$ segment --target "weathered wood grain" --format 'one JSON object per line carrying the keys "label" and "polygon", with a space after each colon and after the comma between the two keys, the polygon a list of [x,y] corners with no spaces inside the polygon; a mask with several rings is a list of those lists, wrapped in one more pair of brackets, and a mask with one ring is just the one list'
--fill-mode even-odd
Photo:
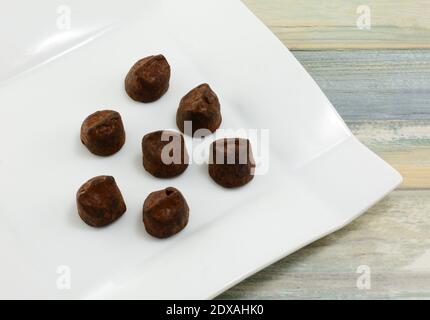
{"label": "weathered wood grain", "polygon": [[365,120],[410,119],[415,120],[430,119],[430,50],[386,50],[380,51],[361,50],[357,51],[293,51],[296,57],[313,77],[345,120]]}
{"label": "weathered wood grain", "polygon": [[[346,1],[342,0],[309,0],[305,1],[289,0],[242,0],[290,49],[305,49],[309,50],[326,49],[397,49],[430,48],[430,6],[427,0],[392,1],[388,0],[369,1],[355,0]],[[357,28],[357,20],[360,15],[356,10],[362,5],[366,5],[370,8],[371,20],[371,30],[361,30]]]}
{"label": "weathered wood grain", "polygon": [[404,178],[404,182],[399,189],[407,189],[411,190],[422,189],[430,189],[430,121],[422,121],[370,121],[348,122],[348,125],[357,138],[382,158],[392,165],[401,173]]}
{"label": "weathered wood grain", "polygon": [[[346,298],[350,299],[417,298],[430,298],[430,238],[428,234],[430,227],[430,190],[412,191],[401,190],[394,192],[361,217],[345,228],[324,238],[284,259],[241,283],[220,296],[221,299],[333,299]],[[357,268],[363,264],[371,268],[371,290],[359,290],[356,285],[358,275]]]}

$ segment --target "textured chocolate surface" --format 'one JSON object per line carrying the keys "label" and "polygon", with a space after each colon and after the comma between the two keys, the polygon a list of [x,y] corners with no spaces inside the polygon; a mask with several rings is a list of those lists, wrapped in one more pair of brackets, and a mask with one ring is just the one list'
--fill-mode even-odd
{"label": "textured chocolate surface", "polygon": [[[145,169],[154,176],[160,178],[171,178],[182,174],[188,167],[189,156],[187,152],[183,135],[177,132],[169,131],[157,131],[145,135],[142,140],[142,149],[143,165]],[[170,139],[166,141],[162,141],[165,139]]]}
{"label": "textured chocolate surface", "polygon": [[187,203],[180,191],[172,187],[170,187],[163,190],[152,192],[145,200],[143,208],[143,221],[146,231],[151,235],[158,238],[166,238],[178,233],[179,232],[184,229],[188,222],[189,218],[189,208]]}
{"label": "textured chocolate surface", "polygon": [[248,139],[233,138],[228,139],[220,139],[211,144],[210,150],[209,169],[209,173],[215,182],[224,187],[229,188],[233,188],[242,186],[250,182],[254,177],[255,162],[253,157],[251,144]]}
{"label": "textured chocolate surface", "polygon": [[91,179],[81,186],[77,193],[77,202],[78,212],[83,221],[89,225],[95,227],[103,227],[115,221],[123,215],[126,210],[126,206],[120,191],[113,177],[109,176],[99,176]]}
{"label": "textured chocolate surface", "polygon": [[85,119],[81,127],[81,131],[80,135],[82,143],[87,147],[89,151],[96,155],[103,156],[109,156],[119,151],[125,143],[125,133],[123,123],[120,115],[118,112],[110,110],[105,110],[101,111],[98,111],[92,114]]}
{"label": "textured chocolate surface", "polygon": [[125,89],[127,93],[133,100],[147,103],[155,101],[161,98],[168,90],[171,73],[171,69],[169,63],[163,55],[156,55],[144,58],[135,63],[128,73],[125,80]]}
{"label": "textured chocolate surface", "polygon": [[[189,135],[194,135],[195,132],[200,129],[205,129],[209,130],[208,134],[215,132],[219,127],[222,121],[222,119],[219,100],[216,94],[212,90],[208,84],[202,84],[192,90],[182,98],[177,113],[176,120],[178,128],[183,132]],[[192,121],[192,132],[186,132],[184,122],[187,121]]]}

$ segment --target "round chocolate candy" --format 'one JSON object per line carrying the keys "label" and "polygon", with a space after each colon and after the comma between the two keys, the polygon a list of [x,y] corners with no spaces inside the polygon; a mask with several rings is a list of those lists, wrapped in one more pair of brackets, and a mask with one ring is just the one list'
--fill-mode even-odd
{"label": "round chocolate candy", "polygon": [[168,91],[171,72],[170,66],[166,59],[163,55],[156,55],[144,58],[135,63],[127,75],[125,81],[125,89],[127,93],[133,100],[147,103],[155,101],[159,99]]}
{"label": "round chocolate candy", "polygon": [[143,208],[143,221],[146,231],[151,235],[158,238],[166,238],[178,233],[179,232],[184,229],[188,222],[189,218],[189,208],[187,203],[180,191],[172,187],[170,187],[163,190],[152,192],[145,200]]}
{"label": "round chocolate candy", "polygon": [[255,163],[250,142],[247,139],[233,138],[221,139],[212,143],[210,148],[209,173],[213,180],[220,185],[226,188],[233,188],[245,185],[251,181],[254,177]]}
{"label": "round chocolate candy", "polygon": [[113,177],[109,176],[99,176],[91,179],[81,186],[77,193],[77,205],[79,215],[84,222],[93,227],[103,227],[115,221],[123,215],[126,210],[126,206],[120,191]]}
{"label": "round chocolate candy", "polygon": [[171,178],[180,175],[187,169],[189,158],[183,135],[179,133],[171,131],[157,131],[145,135],[142,140],[143,165],[146,171],[159,178]]}
{"label": "round chocolate candy", "polygon": [[220,103],[217,96],[208,84],[202,84],[192,90],[186,95],[182,99],[177,111],[176,120],[178,128],[184,133],[188,135],[194,135],[197,130],[204,129],[207,132],[200,131],[201,136],[210,134],[216,131],[219,127],[222,121],[222,118],[220,110]]}
{"label": "round chocolate candy", "polygon": [[124,128],[120,114],[118,112],[110,110],[105,110],[101,111],[98,111],[92,114],[85,119],[81,127],[81,131],[80,135],[82,143],[87,147],[89,151],[96,155],[103,156],[109,156],[119,151],[125,143],[125,133]]}

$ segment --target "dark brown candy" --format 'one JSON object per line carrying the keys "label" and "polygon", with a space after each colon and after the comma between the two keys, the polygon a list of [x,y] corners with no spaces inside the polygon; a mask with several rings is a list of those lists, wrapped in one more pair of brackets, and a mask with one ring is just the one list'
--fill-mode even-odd
{"label": "dark brown candy", "polygon": [[161,178],[171,178],[180,175],[187,169],[189,158],[183,135],[179,133],[171,131],[155,131],[144,136],[142,142],[143,164],[144,168],[150,173],[156,177]]}
{"label": "dark brown candy", "polygon": [[210,150],[209,169],[209,173],[215,182],[224,187],[229,188],[233,188],[243,186],[252,180],[254,176],[255,162],[253,157],[251,144],[248,139],[232,138],[227,139],[220,139],[211,144]]}
{"label": "dark brown candy", "polygon": [[[182,98],[177,113],[176,120],[178,128],[183,132],[189,135],[194,135],[195,132],[200,129],[206,129],[208,135],[209,134],[215,132],[219,127],[222,121],[222,118],[220,110],[220,103],[216,94],[212,90],[208,84],[202,84],[192,90]],[[186,121],[191,121],[192,127],[191,133],[187,128]]]}
{"label": "dark brown candy", "polygon": [[120,191],[113,177],[109,176],[99,176],[91,179],[81,186],[77,193],[77,202],[78,212],[83,221],[89,225],[95,227],[103,227],[115,221],[123,215],[126,210],[126,206]]}
{"label": "dark brown candy", "polygon": [[146,231],[151,235],[158,238],[166,238],[178,233],[179,232],[184,229],[188,222],[189,216],[189,208],[187,203],[180,191],[172,187],[170,187],[163,190],[152,192],[146,199],[143,208],[143,221]]}
{"label": "dark brown candy", "polygon": [[128,95],[134,100],[147,103],[155,101],[159,99],[168,91],[171,72],[170,66],[166,59],[163,55],[157,55],[155,56],[150,56],[142,59],[135,63],[127,75],[125,81],[125,89]]}
{"label": "dark brown candy", "polygon": [[101,156],[109,156],[119,151],[125,143],[125,133],[124,128],[120,114],[117,112],[109,110],[105,110],[103,111],[99,111],[92,114],[85,119],[81,127],[81,140],[91,153]]}

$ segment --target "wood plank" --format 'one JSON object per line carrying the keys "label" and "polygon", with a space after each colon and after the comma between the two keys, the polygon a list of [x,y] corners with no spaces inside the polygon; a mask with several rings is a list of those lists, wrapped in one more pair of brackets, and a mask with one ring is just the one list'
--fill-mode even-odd
{"label": "wood plank", "polygon": [[357,138],[377,154],[397,169],[404,177],[404,181],[399,189],[430,189],[430,121],[424,121],[378,121],[368,122],[364,121],[352,122],[347,123],[350,128]]}
{"label": "wood plank", "polygon": [[270,28],[283,43],[291,50],[336,50],[359,49],[430,49],[430,43],[429,39],[430,35],[428,29],[420,29],[409,27],[387,27],[383,26],[375,27],[370,31],[359,30],[355,27],[344,26],[340,27],[329,27],[315,26],[313,27],[272,27]]}
{"label": "wood plank", "polygon": [[[242,0],[290,49],[305,49],[309,50],[326,49],[379,49],[386,48],[397,49],[430,48],[430,7],[427,0],[383,0],[373,1],[351,0],[347,1],[341,0],[320,1],[316,0],[299,1],[295,0],[273,0],[269,1],[253,0]],[[360,5],[368,5],[371,13],[371,30],[359,30],[356,25],[360,14],[356,11]]]}
{"label": "wood plank", "polygon": [[[430,190],[414,191],[400,190],[394,192],[361,217],[343,229],[322,239],[269,267],[221,295],[221,299],[333,299],[342,298],[350,299],[421,298],[430,298],[430,239],[427,234],[430,227]],[[356,285],[358,275],[357,268],[362,265],[370,266],[371,275],[371,290],[359,290]]]}
{"label": "wood plank", "polygon": [[430,119],[430,50],[385,50],[381,51],[365,50],[358,51],[318,51],[314,52],[298,51],[293,52],[296,57],[304,66],[317,82],[341,115],[347,120],[383,120],[392,119],[415,120]]}

